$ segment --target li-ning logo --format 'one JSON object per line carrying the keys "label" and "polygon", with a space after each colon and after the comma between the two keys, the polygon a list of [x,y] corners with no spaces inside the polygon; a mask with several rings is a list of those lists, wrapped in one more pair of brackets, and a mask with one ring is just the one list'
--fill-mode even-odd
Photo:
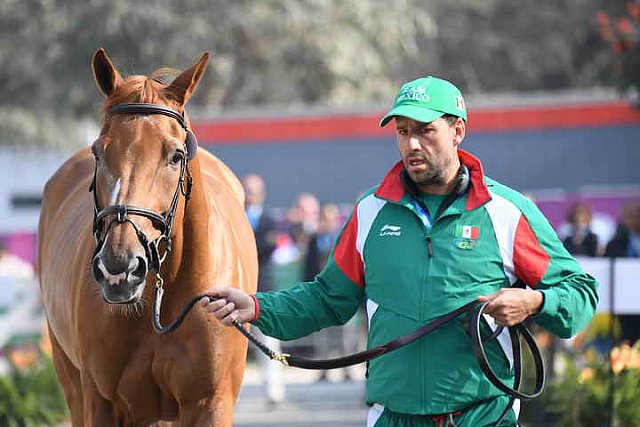
{"label": "li-ning logo", "polygon": [[379,236],[400,236],[401,234],[401,227],[399,226],[395,226],[387,224],[381,228]]}
{"label": "li-ning logo", "polygon": [[430,96],[426,92],[426,88],[422,86],[411,86],[413,87],[408,87],[402,90],[397,97],[396,103],[411,100],[425,102],[430,102]]}

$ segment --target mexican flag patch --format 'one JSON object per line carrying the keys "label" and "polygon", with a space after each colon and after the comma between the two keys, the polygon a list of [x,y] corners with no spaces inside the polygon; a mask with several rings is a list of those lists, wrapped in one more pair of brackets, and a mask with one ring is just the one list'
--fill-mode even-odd
{"label": "mexican flag patch", "polygon": [[461,238],[474,239],[479,238],[480,232],[480,227],[476,226],[466,225],[457,225],[455,231],[455,237]]}

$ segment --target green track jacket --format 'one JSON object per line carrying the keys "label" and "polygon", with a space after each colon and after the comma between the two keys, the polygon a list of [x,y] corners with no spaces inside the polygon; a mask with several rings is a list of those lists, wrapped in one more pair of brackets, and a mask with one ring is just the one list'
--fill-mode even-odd
{"label": "green track jacket", "polygon": [[[401,181],[402,161],[393,167],[379,185],[364,195],[358,202],[344,227],[325,268],[314,280],[283,291],[256,294],[260,317],[254,322],[265,334],[284,340],[294,339],[326,327],[347,323],[365,298],[369,323],[368,347],[375,347],[415,330],[427,323],[477,298],[517,284],[524,284],[544,293],[544,304],[534,321],[561,337],[570,337],[584,327],[593,316],[598,301],[596,280],[582,271],[579,265],[566,251],[548,222],[533,203],[517,192],[485,176],[478,158],[460,149],[459,157],[470,173],[469,189],[443,212],[430,227],[422,220],[411,195],[406,192]],[[371,361],[368,369],[367,402],[380,404],[394,412],[413,414],[440,414],[462,409],[482,400],[503,394],[486,379],[479,367],[461,317],[409,345]],[[513,383],[509,336],[505,333],[486,345],[488,356],[495,373],[505,381]]]}

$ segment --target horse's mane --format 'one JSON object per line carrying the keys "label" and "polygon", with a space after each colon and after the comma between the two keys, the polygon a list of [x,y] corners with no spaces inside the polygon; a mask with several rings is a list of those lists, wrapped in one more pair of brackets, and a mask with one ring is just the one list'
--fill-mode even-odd
{"label": "horse's mane", "polygon": [[178,110],[181,106],[173,99],[164,90],[178,74],[180,71],[170,68],[161,68],[153,72],[150,76],[134,75],[125,79],[123,83],[119,85],[113,93],[106,98],[102,110],[103,114],[115,105],[123,103],[150,103],[167,105],[170,108]]}

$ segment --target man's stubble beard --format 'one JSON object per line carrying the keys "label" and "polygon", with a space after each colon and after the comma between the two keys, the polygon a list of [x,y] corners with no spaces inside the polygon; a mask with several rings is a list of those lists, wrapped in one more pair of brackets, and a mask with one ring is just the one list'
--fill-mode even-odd
{"label": "man's stubble beard", "polygon": [[427,170],[416,174],[409,172],[409,177],[419,186],[439,186],[445,184],[445,171],[447,168],[449,162],[439,167],[434,166],[433,164],[426,159],[424,159],[427,165]]}

